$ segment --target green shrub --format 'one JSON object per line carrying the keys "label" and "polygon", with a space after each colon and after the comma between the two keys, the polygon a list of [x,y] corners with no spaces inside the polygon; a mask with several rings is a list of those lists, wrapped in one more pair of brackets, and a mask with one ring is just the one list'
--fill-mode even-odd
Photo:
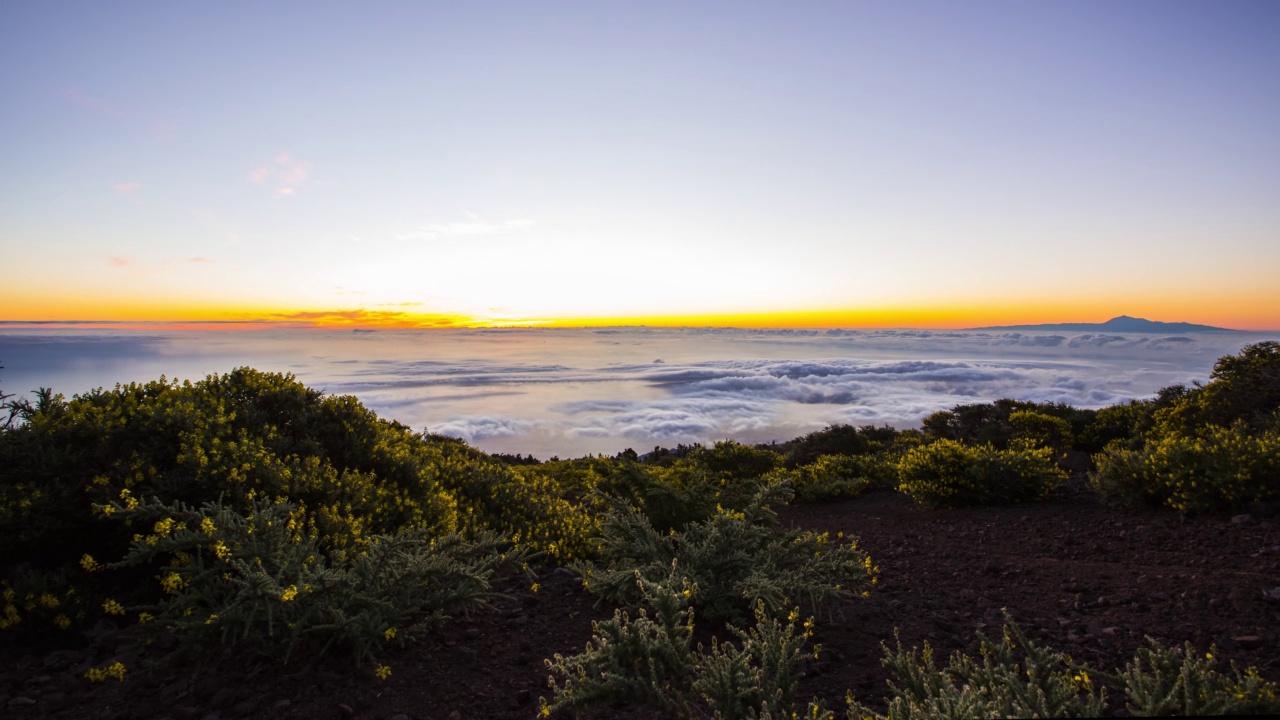
{"label": "green shrub", "polygon": [[894,678],[890,683],[892,695],[885,715],[878,715],[850,698],[849,718],[887,718],[891,720],[919,720],[943,718],[962,720],[983,717],[1099,717],[1105,705],[1105,691],[1094,686],[1087,669],[1077,665],[1069,656],[1035,646],[1011,621],[1006,620],[1003,638],[997,644],[979,633],[981,664],[961,653],[953,654],[946,667],[938,668],[928,643],[918,655],[916,650],[905,651],[899,643],[895,652],[884,646],[885,656],[883,662]]}
{"label": "green shrub", "polygon": [[971,446],[945,439],[907,451],[898,464],[900,476],[899,490],[909,495],[918,503],[933,508],[1018,503],[1041,499],[1067,476],[1057,467],[1049,448],[1014,447],[1008,450],[999,450],[989,445]]}
{"label": "green shrub", "polygon": [[1182,716],[1275,714],[1280,713],[1280,696],[1276,685],[1262,680],[1253,667],[1242,672],[1233,664],[1233,679],[1214,670],[1216,662],[1211,651],[1200,658],[1189,642],[1182,649],[1168,648],[1149,638],[1147,646],[1139,649],[1120,675],[1127,697],[1127,709],[1134,716]]}
{"label": "green shrub", "polygon": [[[812,619],[797,627],[798,611],[792,611],[785,621],[771,616],[761,604],[756,607],[754,626],[746,630],[730,628],[738,643],[713,640],[709,651],[701,645],[693,648],[694,614],[688,600],[697,590],[672,574],[659,583],[636,578],[643,605],[634,617],[619,609],[610,620],[593,623],[593,638],[580,655],[556,656],[545,663],[554,674],[550,681],[554,700],[541,699],[543,715],[623,703],[636,704],[675,718],[749,718],[794,717],[794,695],[807,642],[812,634]],[[810,717],[829,718],[829,712]]]}
{"label": "green shrub", "polygon": [[874,487],[889,487],[896,479],[896,468],[881,456],[873,455],[824,455],[810,463],[791,470],[778,470],[769,479],[789,481],[795,491],[797,500],[801,502],[817,502],[857,496]]}
{"label": "green shrub", "polygon": [[1280,430],[1253,432],[1241,421],[1229,427],[1210,425],[1200,428],[1194,436],[1171,432],[1149,439],[1141,451],[1112,446],[1095,458],[1098,468],[1091,478],[1092,484],[1104,501],[1117,506],[1164,505],[1183,512],[1197,512],[1241,509],[1254,501],[1272,501],[1280,499]]}
{"label": "green shrub", "polygon": [[759,602],[773,613],[782,612],[794,602],[802,602],[815,609],[831,609],[838,600],[863,593],[874,580],[872,561],[852,542],[830,541],[829,536],[778,527],[768,504],[784,502],[792,491],[783,484],[764,488],[743,511],[719,508],[709,520],[689,524],[679,531],[658,532],[643,513],[616,500],[602,521],[599,561],[577,564],[588,590],[611,602],[634,606],[642,600],[635,579],[637,575],[647,582],[659,582],[675,573],[696,588],[691,602],[707,620],[744,621]]}
{"label": "green shrub", "polygon": [[[519,552],[504,552],[506,543],[489,534],[467,541],[456,535],[428,539],[421,531],[403,531],[394,535],[369,537],[359,552],[345,554],[345,560],[333,560],[302,527],[303,513],[292,504],[255,500],[246,515],[222,503],[207,503],[201,508],[150,501],[129,509],[117,507],[116,518],[139,527],[150,526],[154,533],[136,536],[126,557],[106,568],[144,567],[155,572],[160,602],[133,607],[139,621],[154,630],[174,632],[183,650],[197,651],[221,645],[250,648],[286,659],[302,644],[318,656],[334,651],[350,652],[357,662],[373,659],[381,645],[394,640],[404,642],[448,620],[452,614],[469,613],[489,604],[489,578],[499,565],[523,560]],[[114,599],[107,601],[120,615],[124,607]]]}

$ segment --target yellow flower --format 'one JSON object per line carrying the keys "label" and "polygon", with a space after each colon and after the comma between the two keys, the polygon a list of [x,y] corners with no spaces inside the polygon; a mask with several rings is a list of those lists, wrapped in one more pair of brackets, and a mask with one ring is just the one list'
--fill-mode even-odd
{"label": "yellow flower", "polygon": [[218,621],[219,617],[216,613],[211,613],[208,617],[205,622],[206,625],[211,625]]}
{"label": "yellow flower", "polygon": [[123,663],[119,661],[115,661],[109,665],[99,668],[90,668],[84,676],[92,682],[101,682],[109,678],[114,678],[122,682],[127,671]]}
{"label": "yellow flower", "polygon": [[169,534],[175,522],[170,518],[166,518],[156,522],[154,526],[154,530],[155,534],[163,536]]}
{"label": "yellow flower", "polygon": [[216,557],[220,559],[225,559],[230,556],[231,552],[220,540],[211,547]]}
{"label": "yellow flower", "polygon": [[56,597],[49,593],[45,592],[40,597],[40,604],[45,607],[52,609],[59,607],[60,602]]}
{"label": "yellow flower", "polygon": [[181,577],[177,573],[171,572],[161,580],[162,587],[168,594],[176,594],[185,584]]}
{"label": "yellow flower", "polygon": [[540,588],[540,584],[535,582],[531,586],[531,588],[532,592],[537,593]]}
{"label": "yellow flower", "polygon": [[93,572],[100,568],[95,559],[90,554],[84,554],[80,560],[80,565],[85,571]]}
{"label": "yellow flower", "polygon": [[392,672],[391,668],[387,665],[379,664],[375,670],[375,676],[381,680],[386,680],[391,676]]}
{"label": "yellow flower", "polygon": [[125,609],[120,603],[113,599],[108,599],[102,603],[102,607],[105,612],[110,615],[125,615]]}
{"label": "yellow flower", "polygon": [[200,529],[207,535],[211,535],[216,531],[216,526],[211,518],[205,517],[200,521]]}
{"label": "yellow flower", "polygon": [[395,638],[397,633],[395,627],[388,627],[384,632],[384,637],[385,641],[390,641]]}
{"label": "yellow flower", "polygon": [[138,619],[139,624],[145,624],[149,622],[155,618],[151,613],[145,612],[140,612]]}
{"label": "yellow flower", "polygon": [[282,602],[289,602],[296,598],[298,591],[295,585],[291,585],[283,591],[280,598]]}
{"label": "yellow flower", "polygon": [[68,630],[71,626],[71,620],[64,614],[59,614],[53,619],[53,623],[62,630]]}

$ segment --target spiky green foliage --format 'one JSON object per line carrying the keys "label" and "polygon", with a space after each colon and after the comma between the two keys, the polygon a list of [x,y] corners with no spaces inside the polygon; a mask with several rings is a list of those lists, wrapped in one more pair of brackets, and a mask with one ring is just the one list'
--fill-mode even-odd
{"label": "spiky green foliage", "polygon": [[1182,648],[1168,648],[1149,638],[1147,645],[1139,649],[1120,675],[1127,697],[1127,709],[1134,716],[1182,716],[1274,714],[1280,713],[1280,697],[1276,684],[1264,681],[1253,667],[1242,671],[1232,664],[1232,678],[1215,670],[1216,662],[1212,650],[1201,657],[1189,642]]}
{"label": "spiky green foliage", "polygon": [[813,608],[832,609],[838,600],[863,593],[875,579],[871,560],[853,540],[832,542],[828,535],[778,527],[770,505],[786,502],[792,493],[785,484],[762,487],[741,510],[718,508],[711,518],[663,533],[656,529],[644,513],[615,499],[602,521],[598,561],[577,564],[588,590],[611,602],[635,606],[643,599],[635,580],[637,575],[647,582],[659,582],[675,573],[696,588],[691,601],[707,619],[733,622],[745,620],[759,602],[771,613],[783,612],[791,603],[802,602]]}
{"label": "spiky green foliage", "polygon": [[618,609],[612,619],[593,623],[593,638],[583,653],[570,656],[557,655],[546,663],[554,675],[548,680],[554,694],[553,701],[541,700],[544,714],[624,703],[641,705],[675,718],[764,718],[793,717],[794,693],[806,644],[811,636],[812,620],[797,626],[798,613],[793,611],[785,621],[770,616],[761,603],[755,609],[755,625],[747,630],[731,628],[738,642],[723,642],[713,638],[710,650],[692,643],[694,611],[689,603],[697,589],[675,573],[658,582],[649,582],[638,574],[634,578],[643,602],[635,617]]}
{"label": "spiky green foliage", "polygon": [[909,495],[917,502],[928,507],[954,507],[1028,502],[1042,498],[1067,477],[1057,466],[1051,448],[1017,445],[1004,451],[989,445],[966,445],[956,441],[944,439],[907,451],[897,465],[900,475],[899,490]]}
{"label": "spiky green foliage", "polygon": [[248,647],[286,659],[302,645],[318,656],[334,651],[348,651],[357,662],[372,659],[384,642],[409,640],[457,615],[470,613],[486,606],[491,598],[490,576],[502,563],[521,562],[523,556],[492,534],[480,534],[468,541],[455,534],[430,538],[421,531],[406,530],[393,535],[369,537],[359,550],[336,557],[326,553],[313,536],[303,532],[303,513],[290,503],[255,500],[246,514],[218,501],[198,507],[152,500],[128,509],[117,505],[115,518],[154,529],[152,534],[136,536],[127,555],[112,568],[153,568],[162,600],[130,609],[153,629],[174,632],[183,650],[198,650],[218,646]]}
{"label": "spiky green foliage", "polygon": [[927,643],[921,651],[904,649],[899,641],[896,651],[884,646],[885,656],[883,663],[892,672],[891,690],[893,695],[885,715],[878,715],[850,698],[849,718],[872,717],[893,720],[919,720],[1024,717],[1092,717],[1101,715],[1105,704],[1105,691],[1095,687],[1087,669],[1076,664],[1069,656],[1038,647],[1029,641],[1017,626],[1006,618],[1003,638],[995,643],[979,633],[981,663],[962,653],[954,654],[945,667],[939,668]]}

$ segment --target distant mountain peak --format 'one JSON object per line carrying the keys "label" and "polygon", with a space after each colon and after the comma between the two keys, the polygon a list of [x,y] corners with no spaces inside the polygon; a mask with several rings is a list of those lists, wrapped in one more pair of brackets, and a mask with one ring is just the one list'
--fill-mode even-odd
{"label": "distant mountain peak", "polygon": [[1237,332],[1231,329],[1183,322],[1170,322],[1154,321],[1125,315],[1121,315],[1101,323],[1059,323],[979,327],[972,330],[1004,330],[1019,331],[1024,330],[1047,331],[1076,331],[1080,332],[1099,331],[1142,333],[1182,333],[1205,332]]}

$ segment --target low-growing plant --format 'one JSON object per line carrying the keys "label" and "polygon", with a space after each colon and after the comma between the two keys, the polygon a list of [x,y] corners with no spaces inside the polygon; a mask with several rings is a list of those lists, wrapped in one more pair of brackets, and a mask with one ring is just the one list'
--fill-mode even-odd
{"label": "low-growing plant", "polygon": [[248,647],[286,659],[304,644],[318,657],[334,651],[350,652],[358,663],[373,659],[379,647],[393,640],[403,642],[448,620],[454,614],[474,612],[491,600],[490,577],[498,566],[524,559],[519,551],[507,551],[501,537],[483,533],[468,541],[455,534],[431,539],[416,530],[369,538],[358,552],[346,553],[340,561],[325,554],[314,538],[301,531],[301,511],[292,504],[257,500],[246,515],[222,503],[207,503],[199,508],[152,500],[128,509],[119,507],[114,515],[138,525],[149,523],[154,532],[136,536],[126,557],[107,568],[154,567],[161,594],[159,602],[130,608],[139,622],[156,630],[173,632],[183,650],[195,651],[220,646]]}
{"label": "low-growing plant", "polygon": [[1007,616],[1003,636],[999,642],[993,642],[979,632],[981,663],[962,653],[954,653],[945,667],[938,668],[931,647],[926,643],[922,651],[904,650],[899,640],[896,651],[882,645],[886,655],[882,662],[895,679],[890,682],[892,695],[885,716],[874,713],[850,697],[849,718],[886,718],[890,720],[919,720],[945,718],[960,720],[982,717],[1097,717],[1105,707],[1105,690],[1095,686],[1086,667],[1076,664],[1069,656],[1034,645]]}
{"label": "low-growing plant", "polygon": [[[558,654],[545,663],[554,674],[549,679],[553,700],[542,699],[542,715],[622,703],[641,705],[675,718],[756,718],[795,717],[794,696],[803,657],[819,651],[804,649],[812,635],[812,619],[798,626],[799,613],[794,610],[784,620],[771,616],[762,603],[755,606],[755,625],[747,630],[730,628],[738,642],[712,639],[710,649],[693,645],[694,611],[689,602],[697,589],[675,573],[657,582],[647,581],[637,573],[634,579],[643,604],[634,618],[627,611],[617,610],[612,619],[593,623],[593,638],[583,653],[566,657]],[[810,717],[830,718],[829,713]]]}
{"label": "low-growing plant", "polygon": [[970,446],[951,440],[944,439],[907,451],[898,464],[900,476],[899,490],[909,495],[919,504],[934,508],[1019,503],[1041,499],[1067,477],[1057,465],[1051,449],[1022,446],[1001,450],[989,445]]}
{"label": "low-growing plant", "polygon": [[1212,649],[1201,657],[1189,642],[1182,648],[1168,648],[1148,637],[1147,645],[1137,651],[1134,658],[1119,676],[1127,696],[1127,709],[1134,716],[1181,716],[1275,714],[1280,713],[1280,697],[1277,686],[1262,679],[1253,667],[1242,671],[1233,663],[1231,678],[1217,671]]}
{"label": "low-growing plant", "polygon": [[759,602],[771,613],[780,613],[793,602],[804,602],[811,608],[831,611],[839,600],[864,593],[874,581],[875,566],[852,538],[831,540],[829,535],[778,527],[769,504],[786,502],[792,491],[785,484],[764,487],[743,510],[718,509],[710,519],[663,533],[654,528],[644,513],[615,500],[602,522],[598,563],[592,561],[576,564],[588,590],[611,602],[634,606],[643,600],[635,580],[637,574],[647,582],[659,582],[675,573],[696,587],[691,601],[707,619],[732,622],[745,620]]}

